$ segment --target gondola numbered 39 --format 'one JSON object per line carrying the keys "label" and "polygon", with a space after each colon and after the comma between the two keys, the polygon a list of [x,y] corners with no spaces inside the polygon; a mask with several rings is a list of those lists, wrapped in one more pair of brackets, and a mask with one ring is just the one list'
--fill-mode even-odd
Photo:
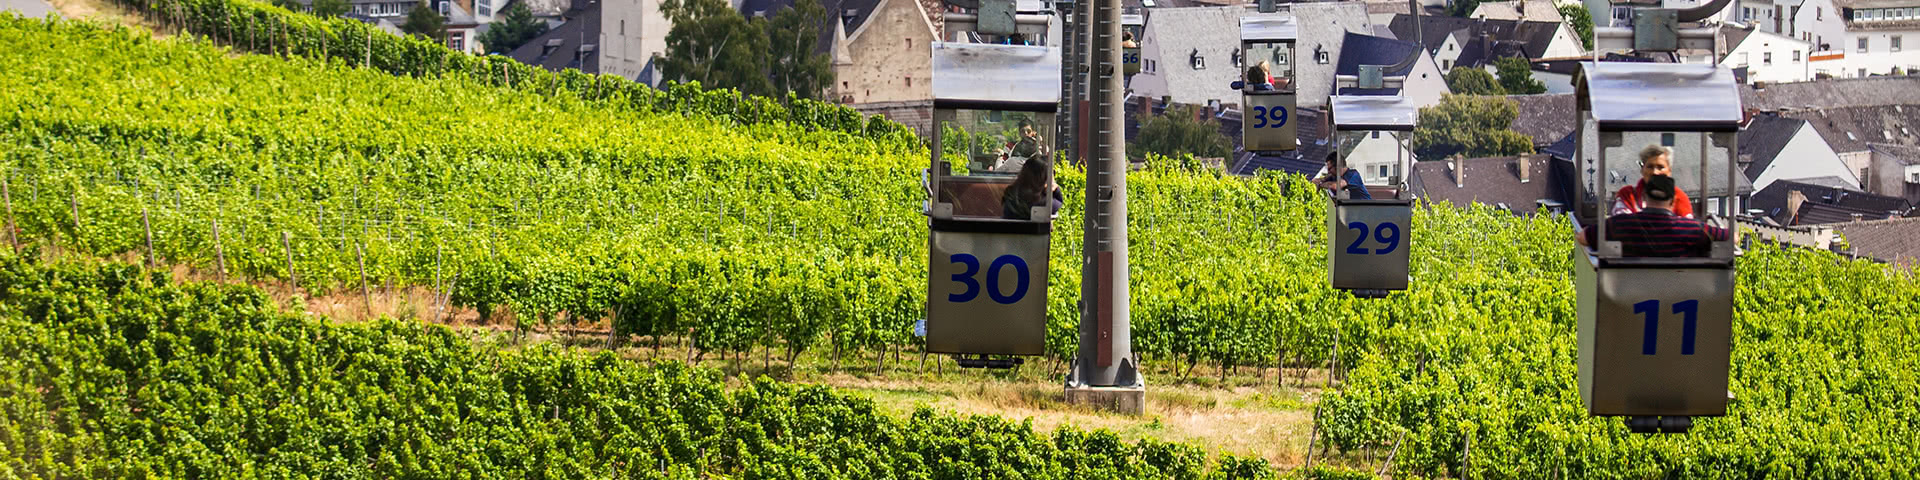
{"label": "gondola numbered 39", "polygon": [[1242,107],[1242,139],[1245,150],[1253,152],[1289,151],[1298,149],[1297,132],[1294,112],[1297,102],[1294,78],[1295,43],[1298,37],[1298,25],[1294,16],[1280,14],[1262,14],[1240,18],[1241,53],[1243,64],[1251,66],[1267,61],[1276,84],[1273,90],[1256,90],[1252,84],[1243,89]]}
{"label": "gondola numbered 39", "polygon": [[1330,200],[1327,226],[1329,237],[1327,262],[1331,286],[1363,298],[1380,298],[1409,287],[1413,197],[1403,181],[1413,162],[1407,146],[1418,114],[1418,106],[1399,95],[1336,95],[1329,98],[1331,114],[1336,135],[1337,159],[1329,170],[1336,175],[1357,161],[1376,162],[1360,156],[1385,156],[1386,152],[1375,149],[1363,153],[1358,149],[1366,139],[1382,133],[1391,139],[1394,174],[1389,175],[1391,185],[1369,190],[1374,199],[1354,199],[1348,190],[1339,190]]}
{"label": "gondola numbered 39", "polygon": [[[1697,158],[1698,169],[1675,168],[1674,177],[1693,197],[1703,218],[1708,210],[1704,199],[1716,195],[1737,196],[1737,134],[1742,116],[1737,88],[1731,70],[1716,65],[1609,62],[1584,63],[1575,84],[1579,115],[1578,209],[1600,241],[1595,250],[1575,247],[1579,354],[1578,376],[1582,403],[1593,416],[1626,416],[1628,426],[1636,432],[1685,432],[1695,417],[1724,415],[1727,409],[1735,277],[1735,238],[1714,241],[1709,258],[1625,257],[1622,243],[1609,240],[1605,220],[1616,201],[1612,178],[1638,176],[1636,152],[1669,134],[1684,140],[1675,142],[1670,156],[1676,168]],[[1725,166],[1724,182],[1712,182],[1714,162]],[[1636,171],[1619,172],[1624,163]]]}
{"label": "gondola numbered 39", "polygon": [[[1006,211],[1001,198],[1026,162],[1052,161],[1047,142],[1038,135],[1054,132],[1056,108],[1059,100],[1060,50],[1047,47],[969,43],[937,42],[932,45],[934,118],[932,168],[928,170],[929,264],[926,335],[927,352],[958,355],[964,366],[1009,368],[1019,362],[987,356],[1044,355],[1052,210],[1043,203],[1020,215]],[[943,147],[959,135],[957,152]]]}

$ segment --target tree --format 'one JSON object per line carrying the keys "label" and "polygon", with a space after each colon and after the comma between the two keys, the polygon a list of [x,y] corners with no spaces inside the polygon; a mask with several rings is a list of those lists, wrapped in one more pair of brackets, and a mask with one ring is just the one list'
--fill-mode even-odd
{"label": "tree", "polygon": [[489,29],[477,39],[489,53],[508,54],[520,46],[546,32],[548,28],[546,22],[536,19],[524,2],[514,2],[501,12],[500,19],[491,23]]}
{"label": "tree", "polygon": [[1509,94],[1521,95],[1545,93],[1546,89],[1543,83],[1533,78],[1529,62],[1525,58],[1513,57],[1506,57],[1495,61],[1501,87]]}
{"label": "tree", "polygon": [[1480,0],[1455,0],[1447,6],[1447,11],[1449,15],[1464,18],[1470,17],[1480,4]]}
{"label": "tree", "polygon": [[1590,50],[1594,49],[1594,38],[1593,33],[1594,23],[1590,13],[1583,5],[1577,4],[1559,5],[1558,10],[1572,28],[1583,43],[1584,48]]}
{"label": "tree", "polygon": [[329,18],[341,16],[350,11],[351,6],[348,0],[313,0],[311,6],[311,14],[324,18]]}
{"label": "tree", "polygon": [[1219,130],[1220,125],[1213,120],[1196,121],[1194,106],[1172,105],[1161,115],[1147,119],[1141,127],[1133,146],[1129,148],[1128,152],[1153,153],[1172,158],[1177,158],[1184,153],[1196,157],[1206,157],[1225,158],[1232,153],[1232,141]]}
{"label": "tree", "polygon": [[425,2],[420,2],[409,13],[406,21],[400,28],[405,33],[444,42],[445,34],[445,19]]}
{"label": "tree", "polygon": [[1457,66],[1446,74],[1446,81],[1449,88],[1454,94],[1470,95],[1490,95],[1499,96],[1508,94],[1494,76],[1483,69]]}
{"label": "tree", "polygon": [[815,48],[819,34],[829,17],[818,0],[797,0],[791,7],[780,11],[765,25],[769,42],[769,76],[775,93],[793,93],[801,98],[820,99],[833,82],[830,57],[824,53],[816,53]]}
{"label": "tree", "polygon": [[660,64],[664,78],[682,81],[697,81],[705,88],[732,88],[747,94],[767,96],[773,91],[767,72],[769,60],[768,37],[761,25],[765,23],[762,19],[749,20],[731,8],[727,0],[664,0],[660,6],[661,13],[674,24],[668,33],[666,53]]}
{"label": "tree", "polygon": [[1452,94],[1444,96],[1439,104],[1421,109],[1411,141],[1416,158],[1428,160],[1438,160],[1457,155],[1472,157],[1506,156],[1533,153],[1531,138],[1509,129],[1517,114],[1517,104],[1502,97]]}

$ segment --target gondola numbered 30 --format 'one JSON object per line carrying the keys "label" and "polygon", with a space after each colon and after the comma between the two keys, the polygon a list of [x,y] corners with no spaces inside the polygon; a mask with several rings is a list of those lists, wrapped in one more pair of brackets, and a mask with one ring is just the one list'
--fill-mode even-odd
{"label": "gondola numbered 30", "polygon": [[[1363,298],[1380,298],[1408,288],[1412,229],[1412,195],[1402,179],[1411,168],[1412,159],[1408,145],[1418,112],[1418,106],[1399,95],[1336,95],[1329,98],[1336,137],[1337,159],[1328,172],[1338,175],[1349,165],[1359,163],[1371,166],[1391,159],[1390,186],[1368,189],[1373,199],[1355,199],[1347,189],[1338,190],[1330,200],[1327,229],[1329,237],[1327,262],[1331,286]],[[1381,136],[1394,140],[1374,144],[1391,149],[1362,148],[1366,140]]]}
{"label": "gondola numbered 30", "polygon": [[[1578,377],[1582,402],[1592,416],[1625,416],[1633,432],[1685,432],[1696,417],[1725,415],[1729,401],[1728,381],[1736,271],[1734,235],[1712,242],[1711,255],[1703,258],[1627,257],[1620,242],[1610,240],[1605,221],[1617,201],[1613,179],[1639,177],[1638,151],[1672,135],[1673,176],[1697,203],[1694,212],[1708,213],[1707,197],[1737,195],[1737,134],[1742,117],[1736,84],[1730,69],[1714,65],[1607,62],[1585,62],[1575,84],[1579,116],[1576,212],[1596,231],[1597,249],[1575,246],[1579,352]],[[1720,179],[1710,165],[1725,166]]]}
{"label": "gondola numbered 30", "polygon": [[928,172],[929,262],[926,339],[928,353],[953,354],[962,359],[962,366],[1012,367],[1018,360],[989,357],[1044,355],[1051,228],[1054,212],[1045,200],[1023,211],[1015,211],[1003,198],[1025,168],[1051,164],[1052,155],[1042,134],[1053,132],[1059,96],[1060,51],[1049,47],[939,42],[932,44],[935,121],[932,164]]}
{"label": "gondola numbered 30", "polygon": [[1240,18],[1242,63],[1251,67],[1265,60],[1270,65],[1275,84],[1273,89],[1264,90],[1248,84],[1243,90],[1242,111],[1242,141],[1246,151],[1289,151],[1298,149],[1296,122],[1294,112],[1298,98],[1294,88],[1294,49],[1298,34],[1298,25],[1293,15],[1264,14]]}

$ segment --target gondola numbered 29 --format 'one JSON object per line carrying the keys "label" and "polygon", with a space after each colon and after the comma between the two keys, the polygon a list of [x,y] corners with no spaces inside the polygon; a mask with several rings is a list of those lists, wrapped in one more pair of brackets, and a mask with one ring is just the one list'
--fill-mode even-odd
{"label": "gondola numbered 29", "polygon": [[[1403,181],[1413,162],[1407,146],[1419,111],[1417,105],[1398,95],[1335,95],[1329,99],[1336,137],[1337,161],[1328,170],[1336,175],[1349,165],[1361,162],[1373,164],[1391,155],[1393,169],[1392,184],[1382,188],[1369,189],[1373,199],[1355,199],[1346,189],[1338,190],[1330,201],[1327,226],[1329,238],[1327,263],[1331,285],[1359,297],[1378,298],[1408,288],[1412,229],[1412,195]],[[1377,148],[1360,149],[1364,141],[1380,135],[1390,138],[1391,153]]]}
{"label": "gondola numbered 29", "polygon": [[1292,15],[1263,14],[1240,18],[1241,50],[1243,64],[1251,66],[1267,60],[1276,83],[1274,90],[1256,90],[1250,85],[1243,91],[1242,110],[1242,139],[1245,150],[1257,152],[1294,150],[1298,148],[1296,123],[1294,112],[1297,102],[1294,78],[1295,46],[1298,36],[1298,24]]}
{"label": "gondola numbered 29", "polygon": [[960,355],[963,366],[1005,367],[1017,362],[989,360],[987,356],[1029,356],[1044,354],[1052,212],[1044,202],[1027,212],[1007,212],[1001,198],[1026,163],[1052,161],[1047,141],[1040,136],[1054,131],[1059,93],[1060,52],[1056,48],[991,44],[939,42],[932,44],[934,112],[932,164],[928,172],[929,262],[926,334],[927,352]]}
{"label": "gondola numbered 29", "polygon": [[[1605,219],[1612,212],[1618,179],[1639,177],[1638,151],[1675,137],[1671,156],[1676,181],[1698,204],[1694,211],[1705,217],[1708,210],[1705,197],[1737,195],[1737,134],[1742,116],[1737,87],[1730,69],[1708,64],[1588,62],[1576,78],[1579,126],[1576,211],[1596,232],[1597,249],[1575,246],[1578,323],[1578,377],[1582,402],[1592,416],[1626,416],[1628,427],[1637,432],[1685,432],[1695,417],[1725,415],[1729,401],[1728,381],[1736,271],[1733,235],[1713,243],[1709,258],[1626,257],[1621,242],[1609,241]],[[1725,175],[1719,178],[1709,165],[1723,165]]]}

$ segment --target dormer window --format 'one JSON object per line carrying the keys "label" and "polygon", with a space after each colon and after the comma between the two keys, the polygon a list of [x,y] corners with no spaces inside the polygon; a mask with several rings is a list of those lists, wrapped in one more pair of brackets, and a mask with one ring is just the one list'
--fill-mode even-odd
{"label": "dormer window", "polygon": [[1195,48],[1190,54],[1190,65],[1193,70],[1205,70],[1205,63],[1204,58],[1198,52]]}

